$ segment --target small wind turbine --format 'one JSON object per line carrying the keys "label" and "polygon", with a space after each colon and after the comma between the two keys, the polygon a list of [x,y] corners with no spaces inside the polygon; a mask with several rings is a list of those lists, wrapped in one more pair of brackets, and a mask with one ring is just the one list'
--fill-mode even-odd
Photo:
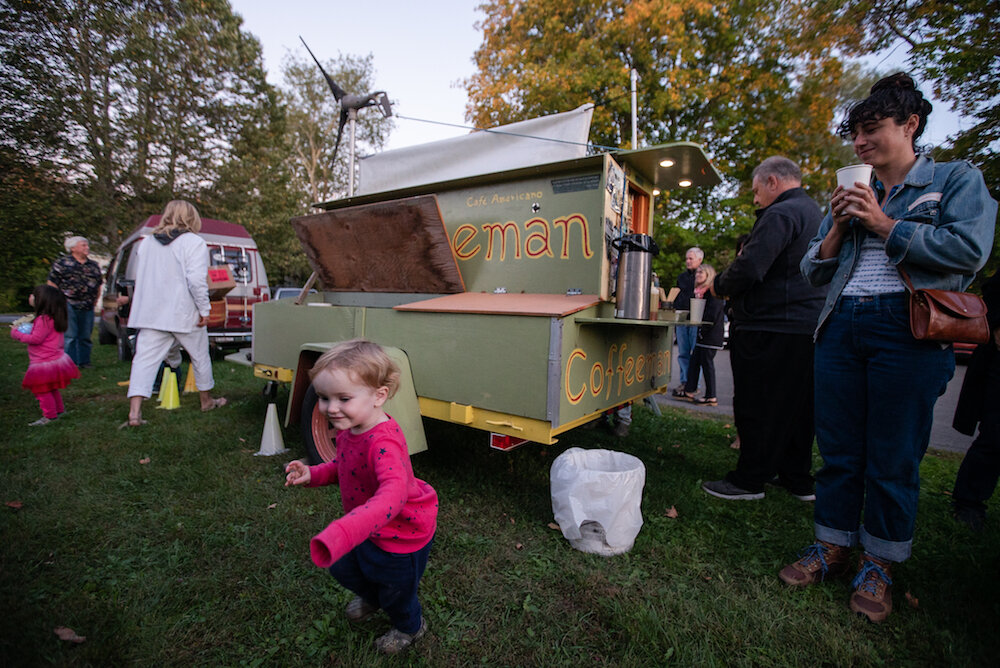
{"label": "small wind turbine", "polygon": [[363,108],[376,106],[380,107],[384,117],[389,118],[392,114],[391,105],[387,95],[384,91],[376,91],[366,95],[358,95],[348,93],[338,86],[323,68],[318,60],[300,35],[300,39],[326,80],[335,98],[341,107],[338,129],[333,158],[335,161],[345,123],[350,120],[349,189],[348,196],[353,196],[354,191],[356,124],[358,111]]}

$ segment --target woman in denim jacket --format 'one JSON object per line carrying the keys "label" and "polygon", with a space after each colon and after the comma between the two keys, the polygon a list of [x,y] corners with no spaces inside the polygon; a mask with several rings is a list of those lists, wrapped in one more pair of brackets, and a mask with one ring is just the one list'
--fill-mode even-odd
{"label": "woman in denim jacket", "polygon": [[835,190],[826,216],[801,263],[802,272],[813,285],[831,285],[816,330],[815,367],[816,435],[825,466],[816,475],[815,543],[778,574],[788,585],[804,586],[847,572],[852,549],[860,543],[862,551],[849,608],[878,623],[891,613],[892,564],[910,556],[919,488],[919,464],[928,444],[934,405],[955,371],[952,346],[914,339],[910,333],[905,286],[898,269],[906,269],[915,288],[965,290],[987,259],[992,246],[997,209],[978,170],[965,161],[939,164],[916,152],[916,141],[923,131],[931,107],[907,74],[899,73],[875,83],[868,98],[854,105],[839,130],[842,136],[851,137],[859,160],[874,167],[873,181]]}

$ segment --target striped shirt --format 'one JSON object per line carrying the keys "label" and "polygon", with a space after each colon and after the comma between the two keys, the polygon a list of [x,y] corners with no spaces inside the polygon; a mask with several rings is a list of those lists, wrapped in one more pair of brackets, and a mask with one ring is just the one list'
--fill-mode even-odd
{"label": "striped shirt", "polygon": [[885,252],[885,241],[877,236],[869,233],[862,242],[857,262],[849,279],[843,290],[842,295],[855,297],[904,292],[905,286],[895,266],[889,260]]}

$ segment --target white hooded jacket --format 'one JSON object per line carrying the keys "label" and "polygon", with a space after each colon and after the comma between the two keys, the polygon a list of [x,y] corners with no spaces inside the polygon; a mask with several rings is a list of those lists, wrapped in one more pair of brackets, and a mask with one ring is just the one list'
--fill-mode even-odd
{"label": "white hooded jacket", "polygon": [[205,241],[195,233],[185,232],[176,236],[163,234],[148,237],[141,242],[137,252],[137,274],[127,326],[136,329],[153,329],[170,332],[191,332],[196,330],[199,316],[209,316],[210,306],[207,284],[209,254]]}

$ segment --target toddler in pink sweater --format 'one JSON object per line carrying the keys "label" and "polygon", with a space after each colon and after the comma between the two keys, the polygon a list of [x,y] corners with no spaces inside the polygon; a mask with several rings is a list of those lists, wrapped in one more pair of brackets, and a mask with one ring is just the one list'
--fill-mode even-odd
{"label": "toddler in pink sweater", "polygon": [[29,301],[35,309],[35,317],[30,326],[13,327],[11,331],[11,337],[28,345],[29,366],[22,381],[22,387],[34,393],[42,411],[42,416],[28,426],[42,426],[55,419],[65,411],[60,390],[68,386],[71,380],[79,377],[78,368],[64,350],[64,334],[68,325],[67,302],[62,292],[56,288],[48,285],[37,285]]}
{"label": "toddler in pink sweater", "polygon": [[317,566],[328,568],[337,581],[356,595],[345,610],[349,619],[360,622],[383,608],[394,627],[375,641],[379,651],[390,654],[401,652],[426,633],[427,626],[416,594],[435,533],[438,502],[436,492],[429,484],[414,477],[405,438],[398,424],[381,407],[398,389],[399,369],[378,344],[358,339],[338,344],[319,358],[310,373],[320,407],[337,430],[335,460],[311,467],[298,460],[286,466],[286,485],[318,486],[339,483],[345,515],[310,540],[311,558]]}

